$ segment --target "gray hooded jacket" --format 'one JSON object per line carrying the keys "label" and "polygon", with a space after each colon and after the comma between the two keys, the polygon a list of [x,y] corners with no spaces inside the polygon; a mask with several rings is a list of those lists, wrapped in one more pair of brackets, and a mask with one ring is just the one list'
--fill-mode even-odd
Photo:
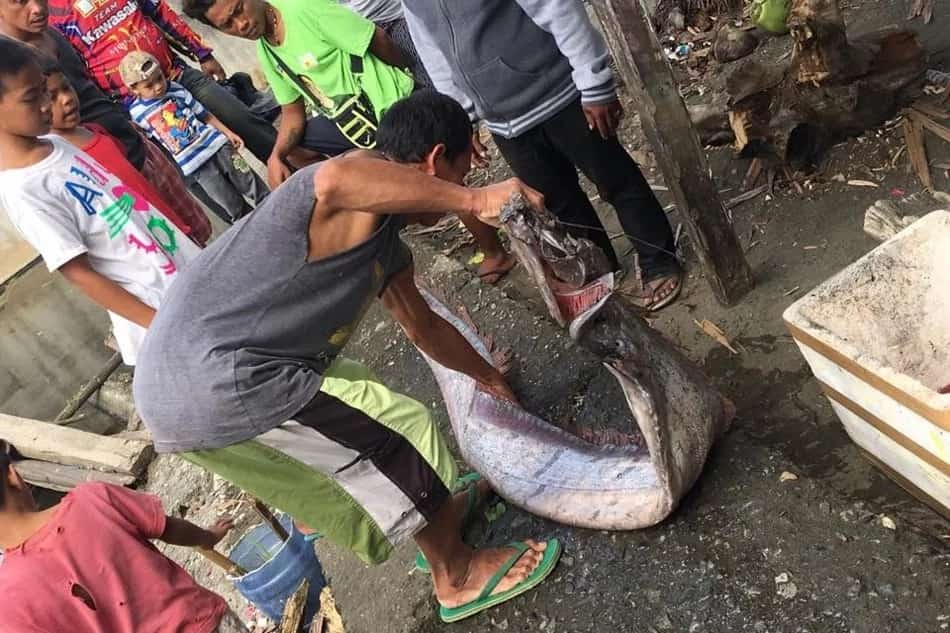
{"label": "gray hooded jacket", "polygon": [[603,38],[591,23],[582,0],[403,0],[406,19],[419,54],[437,89],[459,101],[465,107],[473,121],[479,118],[485,121],[490,131],[507,138],[515,137],[540,124],[580,97],[584,104],[599,104],[616,100],[613,76],[608,64],[608,54]]}

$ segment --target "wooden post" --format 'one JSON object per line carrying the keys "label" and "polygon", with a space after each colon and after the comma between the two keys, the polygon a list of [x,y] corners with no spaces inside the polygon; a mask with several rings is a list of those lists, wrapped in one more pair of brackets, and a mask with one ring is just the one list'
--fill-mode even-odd
{"label": "wooden post", "polygon": [[661,47],[639,0],[594,0],[592,4],[599,19],[622,78],[637,104],[644,132],[652,146],[659,166],[683,220],[706,277],[719,301],[726,305],[733,305],[754,286],[754,280],[713,179],[702,148]]}

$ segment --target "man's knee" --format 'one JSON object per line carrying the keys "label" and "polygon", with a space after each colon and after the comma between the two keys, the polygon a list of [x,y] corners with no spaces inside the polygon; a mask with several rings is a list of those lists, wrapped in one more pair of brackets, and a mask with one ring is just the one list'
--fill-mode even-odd
{"label": "man's knee", "polygon": [[198,101],[213,114],[224,121],[243,115],[250,116],[250,112],[240,100],[212,79],[193,69],[187,69],[181,77],[182,84],[194,97]]}

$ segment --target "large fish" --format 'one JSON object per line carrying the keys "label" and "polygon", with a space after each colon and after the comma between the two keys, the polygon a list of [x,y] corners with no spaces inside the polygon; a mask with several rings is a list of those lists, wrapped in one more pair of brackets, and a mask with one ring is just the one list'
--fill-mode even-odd
{"label": "large fish", "polygon": [[[474,380],[426,358],[439,384],[462,455],[468,464],[485,477],[502,497],[532,513],[568,525],[598,529],[627,530],[654,525],[668,516],[699,476],[711,446],[731,421],[731,405],[712,387],[703,373],[646,323],[614,291],[614,279],[602,251],[588,241],[572,239],[550,213],[529,210],[521,199],[509,205],[502,219],[511,236],[514,253],[536,281],[553,318],[568,329],[572,338],[598,356],[619,382],[646,445],[597,445],[560,429],[517,406],[478,389]],[[427,292],[425,296],[435,311],[458,329],[485,359],[491,361],[491,351],[472,326]]]}

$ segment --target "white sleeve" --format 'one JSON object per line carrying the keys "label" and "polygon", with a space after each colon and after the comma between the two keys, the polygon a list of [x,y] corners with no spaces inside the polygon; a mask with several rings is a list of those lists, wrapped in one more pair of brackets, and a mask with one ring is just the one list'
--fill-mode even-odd
{"label": "white sleeve", "polygon": [[465,92],[459,88],[454,79],[454,73],[446,61],[443,53],[435,42],[426,28],[410,9],[404,5],[404,16],[410,31],[411,37],[417,52],[425,67],[436,89],[441,93],[451,97],[460,103],[473,122],[477,120],[477,116],[473,102]]}
{"label": "white sleeve", "polygon": [[8,209],[11,222],[21,234],[42,257],[51,272],[59,269],[62,265],[87,252],[87,247],[75,218],[76,211],[70,208],[67,202],[59,200],[43,200],[36,196],[18,196],[14,201],[5,196],[3,202]]}

